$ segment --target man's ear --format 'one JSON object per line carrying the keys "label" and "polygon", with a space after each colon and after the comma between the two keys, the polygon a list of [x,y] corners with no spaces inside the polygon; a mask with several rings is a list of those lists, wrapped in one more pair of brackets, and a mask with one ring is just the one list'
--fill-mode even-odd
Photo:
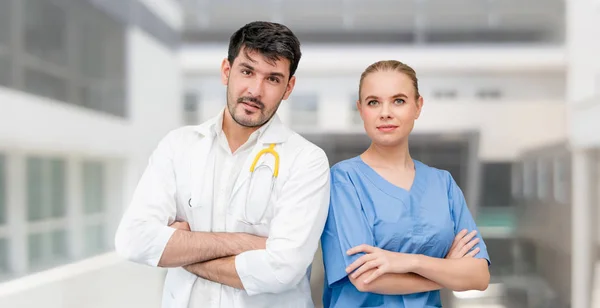
{"label": "man's ear", "polygon": [[286,90],[283,97],[283,100],[287,100],[289,96],[292,92],[294,88],[295,84],[296,78],[295,76],[292,76],[288,82],[287,85]]}
{"label": "man's ear", "polygon": [[226,58],[222,61],[221,68],[221,76],[222,84],[224,85],[228,85],[230,72],[231,70],[231,66],[227,58]]}

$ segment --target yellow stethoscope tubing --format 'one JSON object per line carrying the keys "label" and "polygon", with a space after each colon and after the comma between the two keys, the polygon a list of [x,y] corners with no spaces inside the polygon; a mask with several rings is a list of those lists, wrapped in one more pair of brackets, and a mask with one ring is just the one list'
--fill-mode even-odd
{"label": "yellow stethoscope tubing", "polygon": [[274,150],[275,144],[271,144],[269,147],[262,150],[256,155],[252,164],[250,168],[250,173],[254,172],[256,165],[258,162],[261,156],[266,154],[268,153],[274,156],[275,158],[275,164],[273,172],[273,177],[277,177],[279,172],[279,163],[280,161],[279,154]]}

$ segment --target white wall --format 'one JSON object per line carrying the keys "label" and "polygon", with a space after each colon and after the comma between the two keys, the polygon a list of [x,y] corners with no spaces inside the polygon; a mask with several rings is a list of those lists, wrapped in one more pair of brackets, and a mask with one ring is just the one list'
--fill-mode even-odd
{"label": "white wall", "polygon": [[588,168],[588,161],[591,160],[589,148],[600,147],[600,88],[598,80],[600,73],[600,23],[600,5],[597,0],[580,0],[578,1],[566,1],[566,48],[568,57],[567,78],[567,99],[569,111],[569,139],[573,153],[572,214],[573,227],[572,232],[572,240],[571,307],[589,307],[592,293],[592,263],[595,259],[596,246],[594,248],[595,224],[589,217],[596,211],[594,183],[588,183],[594,171]]}
{"label": "white wall", "polygon": [[421,116],[415,126],[415,132],[440,132],[449,133],[465,131],[480,131],[479,154],[480,159],[491,161],[498,160],[513,160],[523,151],[529,149],[564,140],[566,136],[566,121],[564,104],[553,102],[502,101],[493,103],[471,102],[453,103],[449,104],[431,102],[425,106]]}
{"label": "white wall", "polygon": [[577,102],[570,105],[570,132],[569,132],[571,144],[576,147],[595,148],[600,148],[600,94],[599,96]]}
{"label": "white wall", "polygon": [[129,29],[128,38],[129,45],[128,52],[128,64],[129,80],[128,85],[130,109],[132,126],[130,143],[131,149],[127,167],[124,191],[123,209],[128,206],[133,192],[143,171],[147,165],[148,159],[160,140],[171,130],[182,125],[182,111],[181,74],[177,54],[166,47],[159,44],[152,38],[138,29]]}
{"label": "white wall", "polygon": [[129,76],[128,85],[132,132],[133,152],[137,157],[141,156],[145,162],[148,156],[155,147],[160,139],[169,131],[181,125],[182,118],[181,72],[176,52],[159,44],[152,38],[138,29],[134,28],[129,30],[128,37],[129,46],[128,51],[128,70]]}
{"label": "white wall", "polygon": [[[302,45],[302,51],[303,55],[298,70],[298,74],[309,73],[321,73],[330,76],[338,74],[355,73],[359,74],[371,63],[385,59],[396,59],[407,63],[421,73],[446,71],[453,72],[491,72],[524,71],[550,72],[563,71],[566,63],[566,56],[563,48],[556,46],[536,46],[526,47],[514,46],[492,47],[454,46],[402,47],[369,45],[345,46],[341,48],[334,46],[324,46]],[[218,73],[220,64],[227,54],[227,45],[222,45],[208,46],[189,46],[181,50],[181,62],[187,74],[213,74]]]}
{"label": "white wall", "polygon": [[76,153],[109,156],[121,156],[131,148],[129,130],[131,126],[127,120],[60,102],[0,87],[0,101],[2,105],[0,115],[0,148],[18,150],[51,153]]}
{"label": "white wall", "polygon": [[15,307],[74,308],[84,307],[89,308],[120,308],[159,308],[162,296],[162,284],[165,270],[139,265],[124,261],[113,253],[109,253],[77,263],[56,268],[19,279],[0,284],[0,307]]}
{"label": "white wall", "polygon": [[585,1],[569,1],[567,13],[567,52],[569,65],[567,71],[567,95],[570,108],[570,136],[572,145],[578,147],[600,147],[600,107],[600,49],[600,13],[600,2],[593,0]]}

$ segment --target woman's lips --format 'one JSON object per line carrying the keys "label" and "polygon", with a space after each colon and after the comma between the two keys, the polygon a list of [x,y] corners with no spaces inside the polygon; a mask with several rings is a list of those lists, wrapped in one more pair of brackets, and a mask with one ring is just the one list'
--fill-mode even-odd
{"label": "woman's lips", "polygon": [[378,130],[384,132],[389,132],[393,131],[398,128],[398,126],[392,125],[382,125],[377,127]]}

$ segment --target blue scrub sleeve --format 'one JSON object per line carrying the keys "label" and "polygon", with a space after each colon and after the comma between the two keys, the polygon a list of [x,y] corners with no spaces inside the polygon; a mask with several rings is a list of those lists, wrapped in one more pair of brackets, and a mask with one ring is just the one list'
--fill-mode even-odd
{"label": "blue scrub sleeve", "polygon": [[347,277],[346,267],[364,254],[360,253],[349,257],[346,252],[350,248],[363,244],[374,246],[372,232],[361,206],[356,189],[351,183],[332,182],[331,189],[329,212],[321,240],[325,273],[328,285],[331,286],[337,282]]}
{"label": "blue scrub sleeve", "polygon": [[451,211],[454,222],[454,233],[456,234],[465,228],[470,232],[474,230],[478,232],[476,236],[479,240],[479,242],[473,249],[477,247],[481,249],[475,256],[475,258],[487,259],[489,265],[491,264],[486,245],[479,231],[467,205],[462,191],[450,174],[448,173],[450,184],[448,195],[450,203]]}

